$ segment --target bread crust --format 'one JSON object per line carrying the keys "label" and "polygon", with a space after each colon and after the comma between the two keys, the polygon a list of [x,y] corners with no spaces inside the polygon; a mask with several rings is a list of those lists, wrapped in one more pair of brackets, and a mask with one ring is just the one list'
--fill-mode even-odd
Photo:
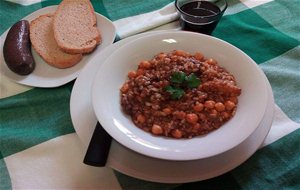
{"label": "bread crust", "polygon": [[30,27],[30,38],[32,45],[32,46],[35,50],[42,58],[45,62],[54,67],[62,69],[71,67],[78,63],[82,58],[82,54],[68,54],[63,51],[58,47],[54,38],[53,30],[52,26],[53,20],[53,15],[51,14],[46,14],[40,16],[32,21],[31,20]]}
{"label": "bread crust", "polygon": [[[82,53],[84,54],[92,52],[102,41],[100,32],[96,26],[97,22],[96,17],[93,6],[89,0],[63,0],[59,5],[54,15],[53,27],[54,33],[54,37],[59,47],[64,51],[71,54]],[[85,18],[85,24],[87,23],[91,24],[87,27],[82,23],[80,23],[80,19],[78,19],[71,14],[75,14],[70,10],[70,6],[72,3],[72,11],[76,5],[78,9],[82,8],[82,2],[89,8],[90,13],[90,17]],[[73,27],[77,27],[81,25],[87,28],[83,35],[76,34],[79,31],[74,31]],[[70,21],[67,19],[72,19],[72,23],[78,26],[68,25]],[[87,33],[90,33],[89,37],[85,37]],[[84,37],[84,39],[80,39]],[[62,27],[67,26],[64,28]],[[69,38],[74,37],[71,39]]]}

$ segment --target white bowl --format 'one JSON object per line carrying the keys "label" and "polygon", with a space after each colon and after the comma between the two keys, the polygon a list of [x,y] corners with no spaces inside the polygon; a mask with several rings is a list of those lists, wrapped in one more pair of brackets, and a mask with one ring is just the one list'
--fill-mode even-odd
{"label": "white bowl", "polygon": [[[192,160],[206,158],[220,154],[233,148],[241,143],[255,131],[263,117],[266,109],[267,101],[267,90],[264,78],[264,74],[252,59],[240,50],[232,45],[219,39],[210,36],[194,33],[178,31],[167,32],[155,34],[140,38],[126,44],[112,53],[101,66],[95,77],[92,89],[92,97],[93,107],[97,118],[103,126],[106,131],[116,140],[123,145],[139,153],[152,157],[170,160]],[[235,116],[220,128],[206,135],[195,137],[191,139],[175,139],[155,136],[136,127],[129,116],[125,115],[122,111],[120,103],[120,88],[127,78],[127,73],[131,70],[136,70],[138,63],[142,60],[150,60],[155,55],[161,52],[169,52],[176,49],[183,50],[192,53],[199,51],[203,53],[206,57],[210,57],[216,59],[221,67],[222,66],[235,76],[238,86],[242,89],[242,93],[239,97],[239,102]]]}

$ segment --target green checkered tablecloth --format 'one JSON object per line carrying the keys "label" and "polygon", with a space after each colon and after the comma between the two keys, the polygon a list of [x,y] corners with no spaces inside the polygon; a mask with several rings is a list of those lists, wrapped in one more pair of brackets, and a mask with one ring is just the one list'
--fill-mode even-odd
{"label": "green checkered tablecloth", "polygon": [[[96,168],[82,164],[82,160],[86,151],[75,132],[71,121],[69,105],[71,93],[74,81],[60,87],[47,89],[43,88],[32,88],[14,83],[4,76],[0,74],[0,189],[166,189],[300,189],[300,53],[300,0],[228,0],[229,6],[213,35],[238,47],[256,61],[265,73],[272,86],[276,104],[274,121],[270,132],[262,147],[250,159],[230,172],[212,179],[192,183],[180,184],[166,184],[143,181],[125,175],[108,168]],[[117,29],[118,36],[122,39],[141,32],[154,29],[159,30],[172,29],[178,27],[177,17],[172,0],[155,0],[151,1],[127,0],[91,0],[95,10],[113,21]],[[43,7],[59,4],[61,0],[50,0],[46,1],[36,0],[0,0],[0,34],[4,33],[10,26],[27,15]]]}

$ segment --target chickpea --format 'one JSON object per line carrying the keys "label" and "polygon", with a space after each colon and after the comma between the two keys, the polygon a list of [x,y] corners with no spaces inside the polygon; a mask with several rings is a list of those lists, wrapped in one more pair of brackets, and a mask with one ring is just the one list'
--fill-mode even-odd
{"label": "chickpea", "polygon": [[137,117],[137,122],[140,123],[144,123],[146,120],[145,116],[141,114],[140,113]]}
{"label": "chickpea", "polygon": [[140,66],[141,68],[148,69],[151,67],[151,63],[148,61],[141,61]]}
{"label": "chickpea", "polygon": [[167,55],[164,53],[160,53],[157,57],[160,59],[162,59],[166,57]]}
{"label": "chickpea", "polygon": [[187,114],[183,111],[176,111],[172,114],[178,119],[185,119],[186,115]]}
{"label": "chickpea", "polygon": [[236,106],[234,102],[230,101],[226,101],[225,104],[226,111],[227,110],[231,111],[229,110],[231,110]]}
{"label": "chickpea", "polygon": [[223,103],[221,102],[217,102],[215,105],[215,109],[219,112],[221,112],[225,110],[225,107]]}
{"label": "chickpea", "polygon": [[137,73],[134,71],[130,71],[128,74],[129,79],[130,78],[132,78],[136,77]]}
{"label": "chickpea", "polygon": [[175,129],[174,131],[173,129],[171,133],[173,137],[177,138],[181,138],[182,137],[182,133],[179,129]]}
{"label": "chickpea", "polygon": [[174,54],[178,56],[185,56],[183,57],[187,56],[187,53],[185,51],[179,50],[175,50]]}
{"label": "chickpea", "polygon": [[161,126],[156,124],[153,124],[152,129],[151,127],[151,132],[156,135],[159,135],[163,133],[163,130]]}
{"label": "chickpea", "polygon": [[169,108],[164,108],[162,111],[167,115],[171,114],[172,112],[173,111]]}
{"label": "chickpea", "polygon": [[238,103],[238,101],[237,97],[230,97],[230,99],[229,100],[236,104]]}
{"label": "chickpea", "polygon": [[187,122],[192,124],[196,124],[198,120],[198,118],[197,114],[191,113],[186,115],[186,120]]}
{"label": "chickpea", "polygon": [[205,101],[204,106],[206,108],[210,109],[214,108],[215,104],[216,103],[212,100],[207,100],[209,101]]}
{"label": "chickpea", "polygon": [[126,93],[129,89],[129,85],[130,84],[126,83],[121,87],[120,91],[123,93]]}
{"label": "chickpea", "polygon": [[213,111],[212,109],[209,115],[210,118],[217,118],[218,114],[217,110],[213,109]]}
{"label": "chickpea", "polygon": [[194,111],[201,112],[202,111],[204,107],[202,103],[198,103],[194,106],[193,107]]}
{"label": "chickpea", "polygon": [[202,53],[198,52],[196,52],[194,56],[197,60],[202,61],[203,61],[204,57],[204,55]]}
{"label": "chickpea", "polygon": [[144,74],[145,73],[144,69],[139,69],[136,71],[136,75],[139,76]]}
{"label": "chickpea", "polygon": [[197,123],[193,126],[192,131],[193,133],[197,133],[201,127],[202,126],[198,123]]}
{"label": "chickpea", "polygon": [[206,60],[207,63],[211,65],[216,65],[217,63],[217,61],[211,58],[210,58]]}
{"label": "chickpea", "polygon": [[196,123],[193,127],[193,129],[197,130],[201,128],[201,125],[198,123]]}
{"label": "chickpea", "polygon": [[230,117],[229,113],[225,112],[222,112],[221,115],[223,119],[228,119]]}

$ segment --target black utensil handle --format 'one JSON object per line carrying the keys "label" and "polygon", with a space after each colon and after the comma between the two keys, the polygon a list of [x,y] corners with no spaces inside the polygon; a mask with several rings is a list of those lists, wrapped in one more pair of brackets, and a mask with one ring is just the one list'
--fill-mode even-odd
{"label": "black utensil handle", "polygon": [[88,165],[100,167],[104,167],[106,164],[111,143],[112,139],[110,135],[105,131],[99,122],[98,121],[88,147],[85,157],[83,162]]}

